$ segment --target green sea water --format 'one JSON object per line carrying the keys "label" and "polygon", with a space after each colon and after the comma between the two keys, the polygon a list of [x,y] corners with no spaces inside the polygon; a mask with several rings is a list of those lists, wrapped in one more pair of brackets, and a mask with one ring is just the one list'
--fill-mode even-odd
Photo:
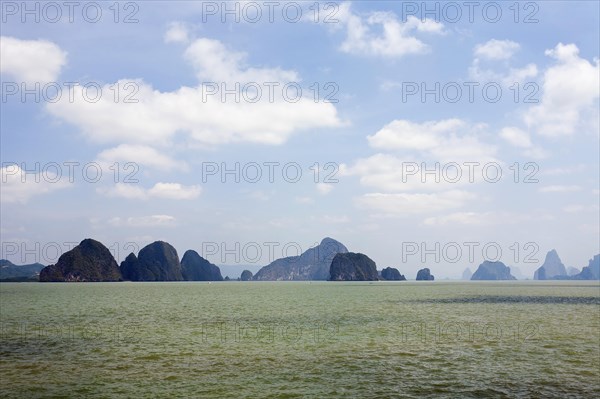
{"label": "green sea water", "polygon": [[597,282],[558,281],[554,282],[392,282],[338,283],[327,282],[133,283],[0,283],[0,398],[70,397],[77,398],[259,398],[469,398],[474,397],[541,398],[600,398],[600,287]]}

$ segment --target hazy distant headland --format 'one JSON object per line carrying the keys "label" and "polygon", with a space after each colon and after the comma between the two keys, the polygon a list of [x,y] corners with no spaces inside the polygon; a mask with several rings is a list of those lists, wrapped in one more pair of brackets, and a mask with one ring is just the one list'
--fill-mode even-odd
{"label": "hazy distant headland", "polygon": [[[231,281],[228,275],[224,278],[219,267],[211,263],[193,250],[187,250],[181,259],[173,246],[163,241],[155,241],[141,249],[138,254],[130,253],[119,266],[109,249],[98,241],[88,238],[71,250],[62,254],[56,263],[45,267],[38,263],[18,266],[6,260],[0,260],[0,281],[82,282],[147,281]],[[332,238],[326,237],[319,244],[297,256],[280,258],[261,268],[255,274],[245,269],[237,280],[248,281],[403,281],[407,278],[396,268],[387,267],[378,272],[376,263],[365,254],[349,252],[346,246]],[[600,255],[595,255],[583,269],[566,268],[555,250],[550,250],[544,262],[534,273],[534,280],[600,280]],[[473,274],[468,267],[463,274],[463,280],[515,280],[510,267],[501,262],[483,261]],[[434,281],[434,276],[429,267],[418,270],[415,280],[420,281]]]}

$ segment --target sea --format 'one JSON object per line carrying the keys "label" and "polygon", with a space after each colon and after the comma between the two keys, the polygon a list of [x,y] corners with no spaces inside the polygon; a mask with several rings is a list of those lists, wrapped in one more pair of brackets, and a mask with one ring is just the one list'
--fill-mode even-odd
{"label": "sea", "polygon": [[0,283],[0,398],[488,398],[600,398],[600,286],[597,281],[413,282],[238,282]]}

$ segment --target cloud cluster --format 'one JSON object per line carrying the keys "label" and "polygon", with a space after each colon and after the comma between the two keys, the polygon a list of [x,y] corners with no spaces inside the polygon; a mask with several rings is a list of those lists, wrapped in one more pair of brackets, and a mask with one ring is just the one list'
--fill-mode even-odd
{"label": "cloud cluster", "polygon": [[[358,176],[361,184],[377,190],[377,192],[368,193],[357,199],[358,205],[381,215],[394,216],[441,212],[459,208],[478,197],[474,193],[458,188],[467,184],[477,183],[481,181],[481,168],[476,171],[468,170],[467,163],[477,163],[481,165],[499,161],[496,157],[497,147],[485,142],[480,138],[487,134],[487,126],[483,124],[475,124],[455,118],[420,123],[407,120],[395,120],[384,126],[374,134],[367,137],[368,143],[372,148],[383,151],[366,158],[358,159],[352,166],[344,165],[340,169],[342,174],[348,176]],[[449,168],[452,178],[448,179],[442,176],[444,168],[450,164],[459,166]],[[424,173],[424,169],[431,170],[438,170],[440,179],[433,175]],[[459,173],[461,178],[455,180]]]}
{"label": "cloud cluster", "polygon": [[[136,88],[135,103],[115,102],[113,96],[103,96],[96,102],[85,101],[82,92],[84,88],[80,86],[74,88],[74,102],[65,96],[58,101],[47,105],[49,112],[55,116],[76,126],[93,141],[104,143],[126,144],[131,146],[117,148],[121,155],[129,151],[132,157],[139,155],[139,148],[130,145],[141,144],[149,146],[168,146],[175,135],[181,133],[190,141],[198,145],[213,146],[239,142],[250,142],[271,145],[281,145],[293,134],[299,131],[318,128],[337,127],[343,125],[333,104],[321,102],[316,103],[311,96],[302,96],[295,102],[287,101],[282,92],[284,83],[299,78],[295,72],[274,68],[252,68],[244,65],[245,54],[232,51],[216,40],[201,38],[192,42],[185,51],[185,58],[195,67],[201,82],[195,87],[184,86],[172,92],[162,92],[155,89],[148,83],[139,79],[121,79],[117,83],[122,91],[126,91],[125,85],[134,83]],[[230,97],[224,101],[220,93],[213,95],[206,94],[216,88],[221,91],[235,88],[234,83],[243,83],[254,82],[260,86],[266,83],[274,83],[276,95],[270,98],[267,86],[257,101],[252,93],[252,101],[236,100]],[[103,86],[102,93],[111,93],[110,84]],[[214,85],[207,89],[207,81]]]}
{"label": "cloud cluster", "polygon": [[398,217],[416,214],[429,214],[437,212],[444,212],[464,206],[468,202],[475,199],[476,195],[466,191],[460,190],[451,190],[438,193],[369,193],[364,195],[357,199],[358,205],[366,208],[374,212],[376,216],[389,217]]}
{"label": "cloud cluster", "polygon": [[190,35],[188,26],[180,21],[175,21],[170,23],[168,28],[164,35],[164,39],[165,43],[187,43],[190,39],[189,35]]}
{"label": "cloud cluster", "polygon": [[[484,124],[472,124],[460,119],[455,118],[421,123],[406,120],[394,120],[366,139],[371,147],[384,152],[357,160],[352,166],[342,165],[342,174],[358,176],[362,185],[379,190],[364,195],[357,200],[360,205],[383,215],[396,216],[415,213],[438,212],[459,208],[478,196],[473,193],[457,189],[457,184],[444,181],[407,179],[405,165],[416,160],[448,162],[500,162],[496,157],[499,148],[482,140],[489,128]],[[542,136],[557,136],[573,134],[578,126],[591,125],[598,119],[598,98],[600,89],[598,60],[593,64],[579,56],[579,50],[574,44],[564,45],[559,43],[554,49],[546,51],[546,55],[555,59],[556,63],[545,70],[541,84],[543,94],[539,105],[529,106],[524,113],[524,127],[506,126],[499,129],[498,136],[511,146],[520,149],[525,156],[535,159],[545,158],[549,153],[532,141],[530,130]],[[511,68],[509,62],[521,46],[516,42],[493,39],[474,48],[475,59],[469,71],[472,78],[496,81],[509,85],[516,81],[520,83],[529,78],[536,78],[538,74],[537,66],[531,63],[523,68]],[[452,223],[472,224],[481,223],[497,223],[499,218],[490,213],[482,214],[458,212],[447,216],[433,216],[426,219],[427,224]],[[538,191],[542,193],[575,192],[582,188],[574,185],[555,185],[541,187]],[[504,62],[503,71],[480,69],[480,62],[496,62]]]}
{"label": "cloud cluster", "polygon": [[560,43],[553,49],[548,50],[544,53],[555,60],[555,64],[546,70],[543,77],[543,93],[540,104],[532,107],[525,113],[524,120],[526,125],[540,135],[554,137],[573,135],[581,126],[597,133],[598,129],[598,102],[600,95],[600,73],[599,60],[595,58],[594,63],[580,57],[578,47],[574,44],[564,44]]}
{"label": "cloud cluster", "polygon": [[67,53],[54,43],[46,40],[23,40],[8,36],[0,36],[0,53],[3,55],[0,59],[0,73],[7,75],[19,82],[30,84],[38,83],[43,84],[57,80],[62,68],[67,63]]}
{"label": "cloud cluster", "polygon": [[[512,146],[522,150],[523,155],[535,159],[545,158],[550,154],[532,141],[531,134],[554,138],[573,135],[579,130],[586,132],[598,132],[598,101],[600,97],[600,73],[599,62],[596,58],[593,63],[580,57],[578,47],[574,44],[566,44],[559,43],[554,48],[545,51],[545,55],[552,58],[555,62],[544,71],[538,86],[540,88],[541,98],[522,112],[522,126],[507,126],[500,129],[499,136]],[[521,86],[532,81],[537,83],[538,71],[537,65],[529,64],[522,68],[512,68],[509,63],[513,56],[520,48],[519,44],[511,41],[494,39],[475,47],[474,53],[476,57],[468,71],[471,78],[483,81],[497,81],[508,87],[516,82]],[[493,62],[495,69],[481,69],[481,59]]]}
{"label": "cloud cluster", "polygon": [[469,77],[480,82],[495,82],[501,84],[505,87],[509,87],[516,83],[522,85],[535,80],[538,75],[538,70],[536,64],[530,63],[523,67],[512,67],[511,62],[512,58],[521,48],[520,44],[509,40],[505,40],[491,39],[485,43],[479,44],[474,48],[474,58],[469,70]]}
{"label": "cloud cluster", "polygon": [[498,161],[495,157],[497,150],[494,146],[485,143],[479,138],[487,129],[486,124],[471,124],[466,121],[456,118],[443,120],[418,123],[407,120],[395,120],[386,125],[373,135],[368,136],[367,139],[371,147],[381,150],[414,150],[419,152],[422,158],[438,160],[444,162],[460,162],[465,161],[469,162],[476,161],[483,162]]}
{"label": "cloud cluster", "polygon": [[134,217],[120,218],[122,217],[114,217],[108,220],[107,224],[113,227],[157,227],[174,226],[176,222],[176,218],[169,215],[160,214],[158,215],[154,215]]}
{"label": "cloud cluster", "polygon": [[0,200],[4,203],[26,203],[33,197],[45,194],[71,186],[66,178],[51,171],[45,170],[38,173],[28,173],[17,165],[8,165],[0,168]]}
{"label": "cloud cluster", "polygon": [[106,169],[116,162],[120,162],[124,164],[131,162],[137,165],[159,170],[168,171],[174,170],[187,171],[188,167],[185,162],[179,161],[148,145],[136,144],[122,144],[120,145],[100,152],[97,156],[98,163]]}
{"label": "cloud cluster", "polygon": [[180,200],[189,200],[198,198],[201,193],[201,187],[196,185],[188,186],[182,185],[178,183],[165,183],[159,182],[149,189],[145,189],[139,185],[123,183],[118,183],[110,188],[98,188],[97,192],[105,195],[109,197],[113,197],[129,199],[147,200],[153,198]]}
{"label": "cloud cluster", "polygon": [[[350,1],[340,4],[339,12],[336,16],[346,29],[346,38],[340,47],[341,51],[351,54],[392,58],[402,57],[411,54],[427,53],[430,49],[428,45],[414,35],[417,33],[444,34],[444,28],[443,24],[430,19],[422,20],[410,15],[405,22],[400,21],[393,12],[373,12],[366,16],[362,16],[351,11]],[[379,28],[381,33],[376,33]]]}
{"label": "cloud cluster", "polygon": [[490,60],[505,60],[509,59],[520,49],[520,45],[514,41],[506,40],[502,40],[492,39],[487,42],[476,46],[474,52],[476,56],[484,58]]}
{"label": "cloud cluster", "polygon": [[517,127],[511,126],[500,129],[499,136],[511,146],[521,149],[524,156],[533,159],[542,159],[547,157],[548,153],[542,148],[533,144],[532,140],[529,133]]}

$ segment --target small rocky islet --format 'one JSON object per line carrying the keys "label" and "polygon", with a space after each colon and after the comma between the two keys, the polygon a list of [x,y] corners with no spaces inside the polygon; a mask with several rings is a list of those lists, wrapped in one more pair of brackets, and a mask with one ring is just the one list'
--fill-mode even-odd
{"label": "small rocky islet", "polygon": [[398,269],[390,267],[387,267],[381,270],[380,276],[382,280],[395,281],[405,281],[406,277],[400,273]]}

